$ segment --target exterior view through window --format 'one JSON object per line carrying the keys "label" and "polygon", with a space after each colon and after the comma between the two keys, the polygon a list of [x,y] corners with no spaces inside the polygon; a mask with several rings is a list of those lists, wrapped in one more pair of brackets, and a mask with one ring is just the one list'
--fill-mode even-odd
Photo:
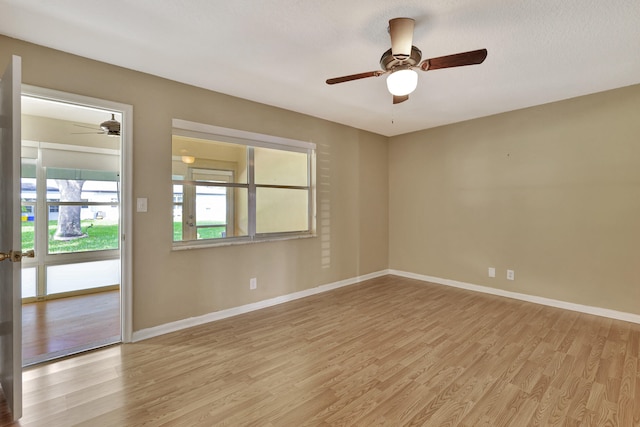
{"label": "exterior view through window", "polygon": [[[24,302],[70,294],[89,289],[106,289],[119,283],[119,254],[120,216],[118,155],[110,150],[92,151],[86,147],[74,147],[67,145],[23,141],[21,165],[21,224],[22,250],[35,249],[36,259],[24,259],[23,264],[22,297]],[[71,280],[72,272],[80,276],[85,276],[85,280]],[[74,163],[89,167],[98,166],[102,169],[72,167]],[[84,268],[88,270],[86,274],[79,271]]]}
{"label": "exterior view through window", "polygon": [[[46,198],[43,196],[43,203],[47,205],[45,210],[47,227],[46,249],[48,254],[109,250],[117,250],[119,243],[119,214],[118,173],[73,169],[47,168],[46,173]],[[23,159],[22,172],[22,248],[26,250],[35,248],[35,219],[38,203],[36,177],[29,172],[36,169],[31,167],[30,162]]]}
{"label": "exterior view through window", "polygon": [[[315,212],[314,205],[313,176],[315,144],[254,134],[228,129],[174,120],[172,146],[173,210],[173,239],[175,247],[188,246],[195,244],[227,243],[304,236],[313,234]],[[176,121],[182,126],[176,128]]]}

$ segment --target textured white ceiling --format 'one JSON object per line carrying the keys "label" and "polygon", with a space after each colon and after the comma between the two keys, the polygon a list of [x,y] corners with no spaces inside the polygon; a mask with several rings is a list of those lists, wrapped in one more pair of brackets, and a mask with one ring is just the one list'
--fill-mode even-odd
{"label": "textured white ceiling", "polygon": [[[192,0],[188,1],[160,0],[60,0],[47,2],[39,0],[0,0],[0,33],[53,48],[251,100],[312,115],[389,136],[640,83],[640,0],[404,0],[336,0],[310,1],[274,0]],[[327,78],[379,69],[379,56],[390,47],[387,28],[390,17],[413,17],[416,21],[414,44],[429,58],[487,47],[488,59],[480,65],[420,73],[418,88],[407,102],[393,106],[383,76],[330,86],[324,84]]]}

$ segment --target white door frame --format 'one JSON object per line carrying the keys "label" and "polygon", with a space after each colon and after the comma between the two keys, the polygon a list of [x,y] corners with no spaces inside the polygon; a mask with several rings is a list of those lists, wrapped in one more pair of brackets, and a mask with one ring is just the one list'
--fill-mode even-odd
{"label": "white door frame", "polygon": [[121,228],[120,245],[121,251],[120,255],[121,269],[120,294],[121,318],[121,340],[125,343],[132,341],[133,320],[132,303],[132,171],[133,106],[126,104],[49,89],[28,85],[22,85],[22,94],[66,103],[115,111],[122,113],[121,134],[121,150],[120,157],[121,167],[120,210]]}

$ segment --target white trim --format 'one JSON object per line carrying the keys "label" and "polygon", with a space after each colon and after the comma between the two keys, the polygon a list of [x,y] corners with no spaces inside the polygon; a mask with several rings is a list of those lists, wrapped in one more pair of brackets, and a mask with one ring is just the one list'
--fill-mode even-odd
{"label": "white trim", "polygon": [[215,239],[210,239],[197,241],[175,242],[174,240],[171,251],[179,251],[219,247],[230,246],[268,242],[273,242],[289,240],[312,238],[317,237],[315,233],[304,232],[304,234],[292,234],[285,236],[278,237],[276,236],[271,236],[264,238],[260,238],[260,237],[252,239],[247,236],[218,239],[220,241],[215,241]]}
{"label": "white trim", "polygon": [[132,343],[169,333],[254,311],[347,286],[387,275],[394,275],[436,284],[454,287],[477,292],[510,298],[563,309],[640,324],[640,315],[602,308],[572,303],[541,297],[519,293],[447,279],[396,270],[388,269],[336,282],[258,302],[210,313],[200,316],[181,320],[133,332]]}
{"label": "white trim", "polygon": [[180,136],[209,139],[210,140],[217,137],[221,139],[221,142],[231,142],[244,145],[268,147],[273,146],[281,147],[285,146],[310,150],[315,150],[316,146],[314,143],[296,140],[275,136],[251,132],[205,124],[179,119],[172,119],[173,134]]}
{"label": "white trim", "polygon": [[407,272],[390,269],[387,274],[448,286],[494,295],[515,299],[538,304],[594,315],[619,320],[640,324],[640,315],[598,307],[584,305],[531,295],[514,292],[447,279]]}
{"label": "white trim", "polygon": [[123,110],[121,132],[122,141],[121,164],[121,208],[122,216],[121,261],[121,273],[122,281],[120,289],[121,297],[121,309],[123,314],[121,318],[121,338],[123,343],[131,342],[133,335],[133,205],[133,106],[121,104]]}
{"label": "white trim", "polygon": [[389,274],[387,270],[376,272],[319,286],[309,289],[245,305],[210,313],[196,317],[189,318],[153,327],[140,330],[133,333],[133,342],[139,341],[168,333],[177,331],[211,322],[231,317],[306,297],[362,282]]}
{"label": "white trim", "polygon": [[22,86],[22,95],[24,95],[55,101],[63,102],[91,108],[116,112],[125,112],[126,107],[133,107],[130,105],[121,103],[92,97],[45,88],[24,84]]}
{"label": "white trim", "polygon": [[132,194],[133,168],[133,106],[127,104],[45,88],[28,85],[22,85],[21,94],[56,101],[109,111],[122,113],[121,134],[121,190],[121,219],[122,223],[121,242],[121,282],[120,286],[121,306],[121,342],[131,342],[133,334],[132,271],[132,256],[133,250],[132,239],[133,198]]}

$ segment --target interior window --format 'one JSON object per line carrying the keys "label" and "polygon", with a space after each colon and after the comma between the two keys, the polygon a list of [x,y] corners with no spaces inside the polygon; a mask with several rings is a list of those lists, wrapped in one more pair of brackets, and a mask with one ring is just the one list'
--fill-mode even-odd
{"label": "interior window", "polygon": [[174,246],[189,246],[194,243],[199,244],[294,237],[313,234],[314,207],[312,181],[314,146],[308,143],[287,145],[261,141],[257,138],[249,140],[226,135],[188,132],[174,128],[172,144],[173,210],[173,234]]}

